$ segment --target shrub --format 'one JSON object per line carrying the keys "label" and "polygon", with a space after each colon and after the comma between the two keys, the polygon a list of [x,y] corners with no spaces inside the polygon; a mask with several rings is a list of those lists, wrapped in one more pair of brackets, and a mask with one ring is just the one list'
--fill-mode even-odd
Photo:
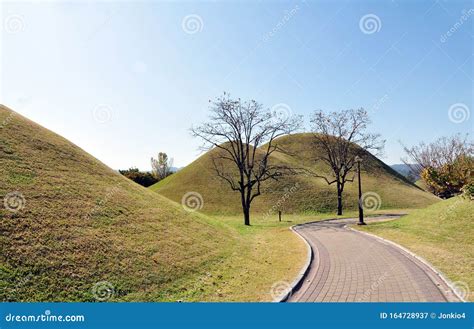
{"label": "shrub", "polygon": [[120,174],[121,174],[139,184],[145,187],[151,186],[152,185],[159,181],[158,179],[153,176],[150,172],[142,172],[137,169],[139,168],[131,168],[127,170],[119,170]]}
{"label": "shrub", "polygon": [[462,195],[467,199],[474,200],[474,183],[470,183],[463,186],[462,191]]}
{"label": "shrub", "polygon": [[423,180],[435,194],[443,198],[448,198],[459,194],[463,186],[470,184],[472,180],[471,173],[471,169],[474,164],[474,158],[467,156],[460,156],[451,163],[442,165],[438,167],[426,167],[421,173],[421,177]]}
{"label": "shrub", "polygon": [[402,160],[410,167],[412,172],[421,172],[421,178],[431,192],[440,197],[447,198],[460,194],[462,187],[468,184],[472,184],[473,179],[472,172],[474,165],[474,143],[468,139],[468,135],[463,136],[459,134],[451,137],[443,137],[429,144],[421,143],[410,148],[404,147],[409,159]]}

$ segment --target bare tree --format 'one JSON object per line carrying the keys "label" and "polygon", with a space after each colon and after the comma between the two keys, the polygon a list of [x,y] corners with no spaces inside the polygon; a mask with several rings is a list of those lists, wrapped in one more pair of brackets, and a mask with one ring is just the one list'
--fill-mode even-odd
{"label": "bare tree", "polygon": [[241,202],[245,225],[250,225],[250,210],[252,201],[262,193],[261,184],[270,179],[278,180],[281,176],[292,173],[292,168],[272,163],[271,155],[276,151],[282,151],[275,143],[275,139],[283,135],[289,134],[297,130],[301,124],[301,117],[289,115],[279,115],[268,110],[263,109],[262,105],[253,100],[244,102],[239,99],[231,99],[228,93],[211,102],[211,114],[208,122],[191,129],[193,136],[202,138],[204,142],[203,150],[216,149],[212,153],[213,166],[217,176],[226,181],[232,190],[240,192]]}
{"label": "bare tree", "polygon": [[459,193],[462,186],[473,180],[471,176],[474,172],[472,167],[474,163],[474,143],[468,140],[468,135],[463,136],[459,134],[449,137],[442,137],[431,143],[427,144],[423,142],[411,147],[407,147],[402,144],[407,155],[402,161],[407,165],[413,174],[421,175],[422,178],[432,192],[442,197],[449,197]]}
{"label": "bare tree", "polygon": [[337,194],[337,214],[342,215],[343,208],[342,197],[346,182],[352,182],[354,177],[350,174],[355,167],[355,157],[358,156],[363,158],[367,155],[366,151],[370,151],[376,154],[380,153],[383,149],[385,141],[381,139],[379,134],[372,134],[367,132],[367,127],[371,122],[368,113],[363,109],[351,110],[326,113],[322,111],[315,111],[311,118],[313,137],[313,146],[317,148],[318,154],[315,160],[320,161],[328,165],[331,170],[330,175],[314,175],[324,179],[328,185],[336,184]]}
{"label": "bare tree", "polygon": [[165,178],[169,175],[171,174],[171,168],[173,164],[173,159],[168,158],[167,154],[163,152],[159,152],[158,155],[157,159],[151,158],[151,163],[153,175],[158,179],[160,180]]}

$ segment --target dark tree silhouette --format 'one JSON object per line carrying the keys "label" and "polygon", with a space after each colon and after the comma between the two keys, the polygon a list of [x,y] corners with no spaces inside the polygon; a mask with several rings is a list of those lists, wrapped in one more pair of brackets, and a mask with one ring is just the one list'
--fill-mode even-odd
{"label": "dark tree silhouette", "polygon": [[212,153],[213,168],[217,176],[226,181],[232,190],[240,193],[244,221],[244,225],[250,225],[250,210],[252,201],[262,193],[261,185],[265,181],[271,179],[277,180],[284,175],[292,173],[292,168],[284,166],[273,164],[270,156],[277,150],[283,152],[274,142],[276,138],[296,131],[301,126],[301,118],[287,113],[278,113],[263,109],[262,105],[253,100],[244,102],[239,99],[233,99],[226,93],[211,103],[211,113],[209,121],[197,127],[191,128],[193,136],[202,138],[204,142],[203,150],[215,149]]}
{"label": "dark tree silhouette", "polygon": [[152,173],[148,172],[142,172],[137,168],[129,168],[131,169],[123,170],[119,170],[120,174],[121,174],[139,184],[145,187],[151,186],[152,185],[159,181]]}
{"label": "dark tree silhouette", "polygon": [[320,161],[326,164],[331,168],[331,175],[314,175],[324,179],[328,185],[336,184],[337,196],[337,214],[342,215],[343,207],[342,198],[344,189],[346,182],[352,182],[354,177],[349,174],[355,169],[355,156],[365,158],[368,150],[376,154],[382,151],[385,141],[381,139],[379,134],[372,134],[367,132],[367,127],[371,122],[368,113],[363,109],[351,110],[353,109],[327,113],[320,111],[315,111],[311,118],[313,137],[313,144],[318,150],[319,155],[315,160]]}

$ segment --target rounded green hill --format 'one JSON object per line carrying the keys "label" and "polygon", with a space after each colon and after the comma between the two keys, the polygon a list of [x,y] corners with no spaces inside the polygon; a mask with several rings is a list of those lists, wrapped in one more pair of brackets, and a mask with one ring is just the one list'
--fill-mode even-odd
{"label": "rounded green hill", "polygon": [[[336,185],[329,185],[322,179],[314,176],[309,172],[329,175],[329,168],[314,161],[319,151],[313,148],[311,141],[312,136],[308,133],[283,136],[277,140],[278,145],[286,152],[274,153],[271,158],[272,163],[285,165],[300,169],[300,174],[287,176],[276,181],[265,182],[262,195],[256,198],[252,206],[252,212],[262,214],[274,212],[276,207],[280,207],[284,213],[300,213],[331,212],[336,210]],[[237,214],[241,212],[240,199],[239,193],[231,190],[225,181],[218,178],[215,174],[212,163],[212,155],[215,149],[204,154],[185,168],[150,187],[154,191],[180,203],[182,196],[189,192],[196,192],[202,195],[204,203],[202,211],[211,214]],[[372,155],[366,154],[362,175],[363,191],[376,193],[380,199],[379,205],[382,209],[419,208],[437,202],[438,198],[422,190],[409,182],[384,163]],[[346,183],[343,199],[345,209],[356,209],[358,204],[357,181]],[[235,165],[229,161],[230,167]]]}
{"label": "rounded green hill", "polygon": [[210,263],[218,259],[225,248],[223,241],[228,238],[227,231],[218,223],[203,216],[186,212],[182,207],[120,175],[65,139],[25,118],[5,107],[0,106],[0,193],[2,204],[0,212],[0,301],[96,301],[100,288],[108,300],[167,300],[170,289],[176,289],[175,282],[203,270]]}

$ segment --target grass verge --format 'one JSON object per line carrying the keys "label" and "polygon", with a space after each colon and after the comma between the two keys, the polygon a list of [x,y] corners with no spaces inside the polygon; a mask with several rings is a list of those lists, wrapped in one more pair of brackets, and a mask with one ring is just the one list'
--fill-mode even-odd
{"label": "grass verge", "polygon": [[354,226],[354,228],[372,233],[395,242],[409,249],[427,260],[454,282],[460,293],[466,296],[465,300],[474,301],[474,242],[472,238],[474,234],[474,202],[457,197],[430,206],[424,209],[415,210],[406,216],[394,221],[379,223],[372,223],[364,227]]}
{"label": "grass verge", "polygon": [[[271,288],[275,285],[282,286],[282,282],[291,284],[305,263],[307,252],[304,242],[288,228],[293,225],[338,217],[331,214],[323,213],[308,215],[284,215],[280,223],[276,214],[271,217],[259,215],[252,215],[252,225],[248,227],[243,225],[243,220],[241,216],[212,216],[212,218],[226,226],[232,233],[234,243],[228,253],[199,276],[185,279],[185,281],[176,283],[177,287],[189,286],[185,291],[177,289],[173,293],[173,298],[189,301],[270,301],[278,294],[277,290]],[[370,215],[377,215],[389,213],[407,213],[406,209],[379,211]],[[358,213],[353,211],[345,213],[343,217],[355,217]]]}

